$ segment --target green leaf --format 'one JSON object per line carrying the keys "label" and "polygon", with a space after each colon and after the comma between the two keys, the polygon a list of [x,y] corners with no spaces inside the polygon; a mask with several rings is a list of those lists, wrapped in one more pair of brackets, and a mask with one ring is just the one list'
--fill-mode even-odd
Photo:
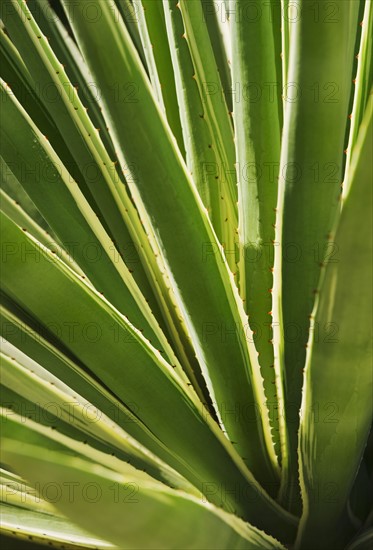
{"label": "green leaf", "polygon": [[[35,68],[30,72],[26,66],[23,57],[24,51],[21,46],[22,56],[8,36],[3,30],[0,35],[0,44],[2,59],[0,74],[3,79],[8,85],[9,92],[13,94],[25,109],[44,136],[48,136],[51,140],[53,147],[57,150],[64,163],[75,176],[83,187],[85,185],[83,175],[87,170],[81,173],[68,147],[64,141],[60,131],[48,110],[48,105],[53,97],[53,92],[57,92],[52,82],[41,84],[34,75],[38,72]],[[1,6],[4,11],[3,16],[3,20],[9,25],[10,14],[7,12],[5,1]],[[91,203],[95,208],[98,213],[97,206],[87,187],[84,188]],[[26,55],[29,55],[29,48],[26,48]]]}
{"label": "green leaf", "polygon": [[[236,165],[238,184],[238,202],[240,258],[239,269],[240,291],[255,339],[268,406],[272,408],[271,423],[273,440],[279,454],[279,423],[277,391],[281,391],[281,372],[275,372],[272,338],[272,301],[274,250],[278,173],[280,154],[280,126],[277,82],[278,78],[275,42],[270,14],[262,12],[270,7],[267,2],[253,3],[247,0],[234,1],[235,10],[231,12],[230,19],[232,34],[232,77],[239,95],[234,106]],[[285,427],[281,426],[282,446],[286,445],[284,439]],[[250,17],[253,8],[256,15]]]}
{"label": "green leaf", "polygon": [[63,64],[71,84],[75,87],[82,102],[88,109],[89,115],[95,127],[100,129],[100,136],[106,149],[112,158],[115,156],[113,145],[104,121],[99,104],[99,95],[95,89],[90,85],[91,77],[81,54],[72,38],[67,30],[61,22],[58,16],[53,10],[49,0],[33,0],[27,4],[32,14],[41,30],[46,37],[59,62]]}
{"label": "green leaf", "polygon": [[274,327],[275,358],[279,371],[284,370],[285,411],[283,411],[288,428],[289,454],[283,460],[283,479],[281,499],[294,510],[300,511],[297,457],[299,414],[307,342],[309,337],[310,319],[323,263],[339,253],[336,244],[330,241],[330,231],[340,205],[344,144],[352,82],[351,75],[358,20],[359,2],[340,2],[333,4],[335,9],[326,11],[324,2],[301,2],[291,30],[288,83],[283,136],[280,169],[278,211],[276,230],[275,270],[278,275],[275,286]]}
{"label": "green leaf", "polygon": [[[282,53],[282,80],[284,88],[287,84],[288,80],[289,54],[290,32],[291,26],[290,22],[291,20],[289,0],[281,0],[281,23]],[[295,9],[297,9],[297,5],[294,5]],[[285,108],[285,102],[284,105]]]}
{"label": "green leaf", "polygon": [[143,448],[115,423],[111,421],[103,412],[81,397],[39,365],[22,354],[12,346],[6,345],[6,350],[16,357],[11,357],[2,352],[1,357],[1,382],[3,386],[1,392],[1,403],[11,409],[12,413],[20,415],[24,423],[26,417],[30,418],[84,444],[79,451],[84,455],[88,445],[103,452],[117,457],[125,462],[129,462],[138,469],[147,472],[154,477],[171,486],[196,493],[194,489],[180,476],[150,453],[147,449]]}
{"label": "green leaf", "polygon": [[[61,490],[61,497],[56,503],[56,507],[82,527],[100,537],[104,536],[121,548],[130,550],[147,548],[160,549],[168,549],[181,548],[188,540],[188,547],[192,549],[245,549],[250,545],[251,550],[284,548],[279,542],[235,517],[184,493],[174,491],[154,482],[147,482],[135,475],[121,475],[99,465],[51,451],[46,451],[40,459],[38,455],[38,447],[26,444],[16,440],[4,440],[5,457],[13,463],[15,467],[34,483],[39,483],[42,488],[53,481]],[[67,483],[74,484],[74,499],[69,499],[65,489]],[[88,497],[90,501],[90,514],[86,513]],[[153,533],[149,546],[149,532]]]}
{"label": "green leaf", "polygon": [[[315,311],[313,332],[306,364],[300,425],[300,440],[299,447],[300,475],[304,508],[299,531],[297,548],[308,549],[317,548],[326,550],[342,544],[344,532],[338,526],[363,454],[372,421],[372,408],[371,331],[370,321],[372,317],[372,255],[373,235],[370,211],[372,199],[372,174],[371,154],[373,143],[373,102],[371,98],[360,132],[354,158],[354,168],[349,193],[345,201],[335,239],[340,251],[338,261],[328,264]],[[315,328],[319,329],[320,336],[315,336]],[[321,333],[324,328],[327,332],[327,337]]]}
{"label": "green leaf", "polygon": [[225,10],[224,2],[212,0],[203,0],[201,4],[203,11],[203,16],[207,26],[211,42],[222,87],[221,93],[225,94],[224,95],[229,112],[233,112],[232,95],[232,78],[230,65],[231,61],[230,34],[229,23],[227,14]]}
{"label": "green leaf", "polygon": [[[53,135],[57,144],[59,132],[39,98],[32,84],[32,78],[23,61],[18,51],[2,28],[0,31],[0,50],[2,62],[0,68],[0,76],[7,84],[11,88],[12,92],[27,111],[29,115],[38,126],[44,134]],[[64,151],[64,144],[61,138],[58,142],[60,150]]]}
{"label": "green leaf", "polygon": [[228,264],[232,272],[236,275],[237,191],[234,165],[235,161],[233,131],[220,77],[200,0],[192,2],[165,0],[164,5],[166,21],[177,88],[178,98],[187,155],[187,165],[204,204],[207,209],[218,239],[223,244]]}
{"label": "green leaf", "polygon": [[[372,75],[373,71],[372,60],[373,12],[371,2],[365,2],[365,7],[361,24],[362,28],[362,32],[358,56],[358,65],[356,77],[354,80],[355,90],[353,105],[351,116],[351,125],[347,153],[345,176],[348,177],[349,171],[356,142],[369,97],[372,91]],[[343,192],[345,196],[349,191],[348,186],[349,182],[348,179],[344,182]]]}
{"label": "green leaf", "polygon": [[[136,415],[162,444],[158,456],[179,472],[202,492],[208,492],[213,486],[215,494],[208,494],[212,501],[264,528],[271,526],[272,532],[292,537],[295,520],[272,501],[268,495],[259,486],[215,423],[204,412],[202,405],[193,392],[180,378],[179,369],[174,370],[132,325],[88,284],[81,280],[56,257],[36,243],[2,214],[3,245],[13,244],[12,254],[7,253],[2,270],[3,287],[10,296],[15,296],[41,323],[50,327],[52,332],[57,332],[59,340],[120,400],[126,404],[134,403],[137,408]],[[84,330],[86,326],[93,318],[96,332],[94,338]],[[219,491],[223,487],[240,487],[242,491],[226,494]],[[247,505],[249,497],[256,499],[255,508]],[[43,276],[43,288],[35,284]],[[22,250],[28,250],[26,262]],[[110,366],[106,363],[110,349]]]}
{"label": "green leaf", "polygon": [[143,46],[141,39],[139,25],[139,16],[138,9],[136,3],[131,0],[115,0],[117,6],[130,35],[132,40],[141,59],[145,69],[147,69],[147,61]]}
{"label": "green leaf", "polygon": [[162,1],[144,0],[134,0],[133,6],[136,10],[137,21],[152,84],[158,99],[165,113],[171,129],[177,141],[180,150],[184,157],[185,153],[179,111],[177,100],[175,81],[172,65],[170,49],[168,42],[164,15]]}
{"label": "green leaf", "polygon": [[127,266],[76,183],[72,178],[48,142],[32,122],[22,108],[7,92],[6,88],[1,87],[3,111],[1,134],[4,158],[14,171],[31,198],[58,236],[63,245],[88,277],[92,284],[109,299],[114,306],[131,320],[157,348],[161,348],[171,362],[177,362],[173,352]]}
{"label": "green leaf", "polygon": [[[281,0],[276,0],[268,6],[266,3],[265,7],[270,9],[270,17],[272,24],[273,32],[274,54],[274,58],[276,69],[276,78],[274,91],[276,92],[277,96],[278,117],[281,131],[283,126],[283,92],[285,84],[284,79],[284,74],[286,70],[284,66],[284,56],[283,49],[285,45],[283,42],[283,34],[285,22],[283,15]],[[273,82],[271,85],[273,90]]]}
{"label": "green leaf", "polygon": [[55,238],[53,231],[36,207],[10,168],[7,164],[2,156],[0,156],[0,172],[1,192],[7,195],[8,201],[4,196],[5,208],[9,209],[12,201],[21,208],[18,210],[22,210],[31,221],[32,224],[36,224],[42,230],[48,233]]}
{"label": "green leaf", "polygon": [[[26,5],[15,0],[7,0],[7,8],[5,20],[30,66],[35,80],[34,86],[57,92],[55,103],[48,101],[49,95],[44,97],[45,107],[50,110],[70,149],[67,156],[63,154],[61,159],[79,185],[88,201],[98,216],[115,243],[116,247],[127,263],[159,323],[165,323],[183,367],[197,392],[203,400],[208,401],[199,388],[195,380],[195,372],[199,368],[194,365],[194,354],[190,350],[186,326],[174,297],[161,254],[154,238],[154,230],[143,209],[136,210],[125,188],[125,176],[136,179],[137,167],[133,165],[131,174],[126,162],[121,162],[119,170],[104,147],[76,91],[70,82],[64,68],[56,58],[47,40],[42,34]],[[123,89],[127,101],[133,101],[134,84],[126,81]],[[64,152],[55,140],[55,133],[51,131],[50,140],[58,153]],[[119,89],[114,81],[111,91],[114,95],[114,102],[118,96]],[[100,90],[96,87],[97,94],[101,94]],[[73,154],[73,162],[69,159]]]}
{"label": "green leaf", "polygon": [[[256,352],[244,336],[248,333],[246,319],[231,276],[207,216],[181,156],[175,146],[174,139],[154,97],[145,74],[126,30],[117,19],[111,2],[100,5],[102,16],[95,24],[95,33],[83,13],[85,0],[78,5],[71,22],[82,50],[101,91],[105,105],[104,115],[113,132],[117,146],[127,164],[138,167],[139,173],[137,180],[129,183],[136,206],[145,208],[152,221],[162,253],[170,270],[173,286],[193,340],[194,347],[214,403],[229,437],[258,480],[266,484],[276,481],[277,469],[272,445],[268,416]],[[119,101],[115,101],[109,83],[115,73],[121,90],[129,80],[136,84],[139,103],[125,102],[122,94]],[[226,412],[236,410],[243,421],[235,422],[235,416]],[[131,125],[131,133],[126,131],[126,125]],[[71,5],[67,0],[65,4],[67,11]],[[144,146],[149,153],[144,156]],[[91,56],[92,50],[99,54]],[[252,423],[246,419],[256,419]]]}
{"label": "green leaf", "polygon": [[[15,397],[14,406],[9,409],[9,401],[1,411],[2,430],[5,438],[7,433],[12,434],[16,431],[22,441],[74,456],[79,456],[94,463],[104,464],[115,472],[126,473],[134,473],[145,480],[158,481],[174,489],[181,490],[201,498],[202,494],[182,477],[146,449],[142,447],[116,425],[107,421],[107,417],[100,411],[96,411],[90,407],[82,415],[76,414],[75,425],[82,429],[81,433],[77,435],[72,426],[64,427],[60,416],[64,416],[63,412],[67,413],[72,417],[78,409],[77,400],[64,403],[50,402],[45,412],[38,410],[33,403],[18,398],[16,394],[5,388],[6,397]],[[99,418],[100,426],[98,431],[86,429],[87,424]],[[98,439],[94,439],[100,431],[105,434],[103,443],[98,445]],[[51,409],[55,411],[60,407],[59,418],[50,413]],[[90,434],[81,437],[84,430],[91,433],[96,431],[93,438]],[[19,406],[29,406],[24,410]],[[15,484],[16,488],[20,485]]]}
{"label": "green leaf", "polygon": [[[43,325],[33,319],[12,302],[9,298],[2,293],[1,298],[2,304],[0,308],[2,321],[1,326],[2,342],[8,341],[33,360],[46,368],[52,374],[100,411],[104,411],[107,416],[140,443],[143,447],[158,455],[164,456],[164,450],[162,445],[152,432],[144,425],[136,415],[139,406],[134,402],[130,402],[127,407],[95,377],[71,352],[49,329],[56,328],[58,336],[59,326],[53,326]],[[114,342],[118,343],[117,335],[114,333]]]}
{"label": "green leaf", "polygon": [[[4,22],[11,37],[27,65],[32,78],[32,84],[35,90],[41,89],[45,91],[40,97],[46,110],[54,121],[68,149],[67,155],[61,148],[59,141],[55,143],[55,131],[47,137],[58,152],[65,167],[81,188],[87,200],[106,227],[120,254],[125,257],[135,277],[155,311],[157,306],[139,258],[141,247],[137,238],[144,231],[125,188],[123,171],[129,171],[126,164],[116,167],[117,159],[112,159],[104,147],[99,134],[101,128],[96,128],[86,112],[86,107],[82,103],[77,91],[70,81],[62,63],[58,60],[27,6],[22,0],[5,0],[2,4]],[[127,93],[132,94],[131,88]]]}
{"label": "green leaf", "polygon": [[[48,248],[54,250],[58,250],[59,257],[77,273],[82,276],[84,276],[83,272],[69,254],[65,250],[57,239],[44,229],[31,217],[22,209],[18,202],[9,197],[5,191],[0,187],[1,210],[20,227],[26,229],[35,239]],[[12,177],[11,180],[7,179],[7,184],[10,185],[15,182],[20,185],[16,179]],[[5,183],[3,179],[1,183]]]}
{"label": "green leaf", "polygon": [[38,495],[35,490],[21,478],[17,475],[13,479],[8,476],[6,471],[2,469],[0,479],[0,498],[1,502],[20,508],[53,516],[60,515],[52,504]]}
{"label": "green leaf", "polygon": [[[48,545],[48,544],[68,550],[89,549],[97,549],[101,550],[115,548],[110,544],[91,536],[73,525],[70,520],[22,509],[17,507],[0,503],[0,509],[2,521],[1,533],[16,537],[19,546],[21,541],[32,541],[37,544],[38,543]],[[30,546],[30,550],[34,547]]]}

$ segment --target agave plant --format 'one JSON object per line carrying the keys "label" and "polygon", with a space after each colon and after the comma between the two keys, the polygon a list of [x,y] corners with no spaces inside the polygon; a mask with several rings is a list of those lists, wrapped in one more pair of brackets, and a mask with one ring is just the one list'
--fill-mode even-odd
{"label": "agave plant", "polygon": [[1,529],[10,548],[37,543],[66,548],[175,549],[225,549],[364,550],[373,543],[372,371],[370,366],[372,303],[372,183],[372,8],[370,0],[254,0],[57,0],[2,0],[1,57],[2,390]]}

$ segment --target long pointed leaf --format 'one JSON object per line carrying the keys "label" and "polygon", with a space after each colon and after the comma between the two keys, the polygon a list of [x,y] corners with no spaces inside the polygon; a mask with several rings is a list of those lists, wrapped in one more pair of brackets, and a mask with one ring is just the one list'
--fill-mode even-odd
{"label": "long pointed leaf", "polygon": [[[271,537],[230,515],[183,493],[169,490],[159,484],[144,481],[136,477],[116,474],[103,466],[93,465],[85,461],[48,451],[41,459],[37,456],[37,447],[10,440],[5,442],[5,455],[29,478],[43,487],[52,480],[62,488],[67,482],[76,484],[75,498],[69,502],[66,495],[62,495],[56,506],[86,529],[100,536],[106,537],[115,544],[124,549],[171,549],[185,547],[186,540],[190,549],[222,550],[243,549],[250,545],[251,550],[268,549],[283,549],[282,545]],[[88,484],[96,490],[101,497],[92,502],[90,517],[85,513],[86,501],[84,497],[84,487]],[[153,535],[149,546],[149,528]],[[115,498],[115,489],[121,498]],[[145,521],[148,529],[142,529]],[[132,488],[132,494],[127,488]]]}
{"label": "long pointed leaf", "polygon": [[[278,378],[281,373],[274,371],[274,356],[272,340],[272,298],[275,230],[278,176],[280,153],[280,126],[277,81],[277,64],[272,22],[268,13],[251,19],[247,15],[253,7],[262,10],[269,3],[240,0],[233,3],[230,18],[232,33],[232,67],[233,81],[239,88],[240,95],[234,105],[234,117],[236,137],[236,165],[238,184],[239,237],[240,255],[240,293],[243,298],[250,325],[256,335],[255,342],[265,386],[266,399],[272,408],[271,422],[273,431],[273,439],[279,453],[279,421],[277,397],[277,391],[281,391],[281,382],[276,386],[276,373]],[[280,432],[284,440],[284,426]]]}
{"label": "long pointed leaf", "polygon": [[[100,223],[75,181],[71,179],[70,175],[48,142],[41,134],[22,108],[7,92],[6,86],[1,86],[1,92],[3,111],[1,134],[4,158],[14,171],[29,195],[52,227],[65,247],[69,251],[97,289],[101,292],[147,336],[158,347],[162,348],[172,363],[176,359],[145,299],[120,254]],[[17,132],[13,131],[16,123]],[[33,147],[28,147],[31,142]]]}
{"label": "long pointed leaf", "polygon": [[372,401],[373,375],[371,367],[372,339],[371,321],[373,312],[372,269],[373,228],[370,213],[372,201],[372,171],[371,155],[373,144],[373,101],[371,98],[359,136],[359,146],[354,158],[354,168],[350,190],[343,207],[340,223],[334,238],[340,249],[339,262],[329,264],[321,287],[314,320],[316,326],[328,327],[333,336],[312,339],[306,365],[301,416],[299,449],[302,496],[304,503],[304,511],[299,530],[297,548],[308,549],[315,548],[328,549],[342,544],[344,532],[341,516],[360,462],[372,423],[373,405]]}
{"label": "long pointed leaf", "polygon": [[[67,550],[73,550],[100,549],[104,550],[114,548],[112,545],[89,535],[85,532],[71,524],[71,522],[63,518],[50,516],[45,514],[34,512],[1,503],[0,510],[2,521],[1,532],[14,537],[17,542],[18,548],[22,541],[32,541],[36,544],[51,544],[59,545]],[[32,544],[30,550],[34,549]]]}
{"label": "long pointed leaf", "polygon": [[[115,17],[115,9],[111,2],[99,5],[103,15],[95,25],[99,32],[92,33],[90,24],[83,15],[84,0],[74,12],[72,23],[82,49],[103,95],[107,121],[112,127],[116,143],[127,164],[142,167],[137,181],[130,182],[132,194],[136,203],[142,203],[154,223],[158,241],[168,264],[181,307],[185,314],[196,352],[212,398],[231,440],[236,443],[239,454],[244,457],[257,479],[264,483],[276,480],[276,466],[272,456],[266,455],[272,446],[267,409],[263,405],[263,387],[255,350],[246,340],[242,327],[246,322],[234,285],[206,214],[182,159],[175,147],[174,139],[160,111],[126,30]],[[122,83],[130,79],[137,84],[141,105],[112,101],[112,91],[107,85],[114,73]],[[247,418],[256,418],[256,422],[236,422],[233,414],[226,414],[228,410],[236,410]],[[143,156],[144,145],[149,143],[149,155]],[[133,131],[129,134],[124,128],[129,122]],[[223,331],[233,331],[228,339]],[[261,409],[259,416],[255,411],[255,404]],[[92,58],[91,51],[100,52]],[[65,2],[68,11],[71,2]]]}
{"label": "long pointed leaf", "polygon": [[[333,261],[338,252],[335,244],[329,240],[334,218],[340,207],[341,188],[344,144],[352,82],[350,77],[353,63],[359,2],[339,2],[334,12],[326,15],[323,1],[295,3],[298,13],[292,26],[290,42],[290,55],[286,106],[280,168],[278,212],[276,231],[275,271],[282,276],[281,288],[275,288],[276,300],[282,300],[282,311],[276,312],[274,331],[275,356],[281,370],[285,369],[285,408],[284,413],[288,428],[289,453],[284,464],[282,498],[293,510],[300,510],[297,457],[299,414],[307,342],[309,337],[310,321],[322,267],[329,261]],[[282,337],[285,341],[282,349]]]}
{"label": "long pointed leaf", "polygon": [[[3,215],[2,224],[4,243],[17,243],[16,251],[6,257],[3,267],[3,286],[11,296],[15,295],[44,323],[57,327],[59,339],[102,380],[105,385],[125,403],[134,403],[138,406],[137,417],[165,444],[164,453],[168,463],[195,485],[202,492],[207,491],[208,483],[214,483],[213,487],[220,487],[223,482],[245,488],[244,494],[210,494],[211,500],[243,517],[251,518],[254,525],[265,528],[271,524],[273,533],[292,535],[294,519],[274,503],[264,491],[257,492],[259,487],[234,450],[212,420],[204,417],[200,402],[175,371],[129,322],[91,287],[82,281],[61,262],[46,250],[36,250],[33,241]],[[89,319],[94,319],[100,331],[100,338],[87,338],[83,328]],[[257,500],[255,508],[247,505],[247,497],[255,493]],[[43,290],[37,293],[34,282],[43,277]],[[31,252],[24,263],[21,250],[25,248]],[[72,320],[76,329],[71,337],[71,327],[65,320]],[[110,368],[107,364],[107,353],[110,348]],[[117,334],[117,342],[113,341],[113,332]],[[205,451],[202,455],[199,450],[203,445]]]}
{"label": "long pointed leaf", "polygon": [[236,275],[237,192],[234,166],[235,162],[233,132],[220,77],[200,0],[192,2],[164,0],[164,7],[174,69],[185,144],[187,155],[187,164],[208,212],[218,238],[224,247],[228,264],[232,272]]}
{"label": "long pointed leaf", "polygon": [[183,155],[185,154],[179,110],[177,99],[174,74],[173,73],[170,49],[168,41],[162,2],[155,2],[152,0],[135,0],[134,5],[138,22],[138,26],[150,74],[151,81],[156,93],[158,99],[163,108],[172,131],[177,141],[179,148]]}

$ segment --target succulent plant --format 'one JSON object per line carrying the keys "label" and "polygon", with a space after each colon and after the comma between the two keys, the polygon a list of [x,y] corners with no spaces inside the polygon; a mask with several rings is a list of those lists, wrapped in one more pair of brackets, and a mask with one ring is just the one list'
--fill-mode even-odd
{"label": "succulent plant", "polygon": [[1,532],[9,548],[40,544],[63,548],[180,549],[222,549],[365,550],[373,544],[373,472],[371,334],[372,316],[372,5],[370,0],[231,0],[14,0],[1,1],[1,76],[2,376]]}

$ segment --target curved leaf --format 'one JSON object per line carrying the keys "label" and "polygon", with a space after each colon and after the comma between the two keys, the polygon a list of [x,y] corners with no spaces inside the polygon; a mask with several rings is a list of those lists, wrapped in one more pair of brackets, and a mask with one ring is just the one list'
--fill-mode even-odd
{"label": "curved leaf", "polygon": [[[192,390],[183,382],[178,373],[181,369],[173,369],[134,327],[100,295],[48,251],[36,246],[34,241],[2,214],[3,245],[16,244],[11,254],[7,254],[2,271],[3,287],[39,319],[58,333],[58,337],[123,403],[134,403],[137,407],[137,416],[153,433],[163,445],[161,458],[185,477],[202,492],[206,492],[211,485],[216,489],[226,484],[242,488],[238,494],[228,494],[214,491],[210,496],[211,500],[243,517],[250,517],[255,525],[262,527],[272,525],[272,530],[291,537],[294,527],[294,519],[273,502],[270,498],[257,484],[232,447],[213,421],[208,417],[204,418],[202,406]],[[84,328],[93,318],[100,337],[88,335]],[[247,505],[248,494],[257,498],[255,508]],[[43,277],[43,288],[35,286],[35,282]],[[21,250],[29,250],[26,263]],[[106,363],[110,349],[110,365]],[[199,453],[202,446],[206,452]]]}
{"label": "curved leaf", "polygon": [[[0,503],[0,510],[2,521],[1,532],[16,538],[19,547],[21,541],[32,541],[37,544],[38,543],[47,545],[50,543],[58,547],[68,550],[91,549],[108,550],[115,547],[110,544],[91,536],[85,532],[72,525],[70,520],[58,517],[51,517],[51,516]],[[30,546],[30,550],[34,547]]]}
{"label": "curved leaf", "polygon": [[[64,490],[56,506],[85,529],[101,537],[106,537],[121,548],[131,550],[147,548],[156,550],[181,548],[215,550],[247,549],[250,545],[250,550],[275,549],[285,549],[279,542],[235,517],[184,493],[174,491],[154,482],[146,482],[135,475],[120,475],[100,465],[95,465],[79,459],[65,456],[61,453],[47,451],[40,460],[37,447],[6,439],[4,445],[6,458],[11,460],[19,470],[34,483],[40,483],[42,488],[52,481],[62,489],[67,483],[74,484],[76,489],[73,499],[68,499]],[[90,515],[86,514],[87,499],[83,490],[88,486],[95,492],[90,504]],[[149,530],[153,534],[149,545]]]}

